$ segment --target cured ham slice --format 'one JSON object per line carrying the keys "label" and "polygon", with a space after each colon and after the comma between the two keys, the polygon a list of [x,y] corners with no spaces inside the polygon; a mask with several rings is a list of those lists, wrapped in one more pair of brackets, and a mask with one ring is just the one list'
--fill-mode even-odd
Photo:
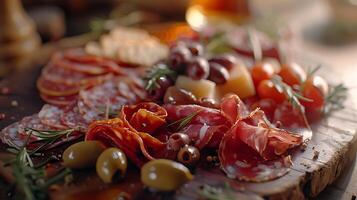
{"label": "cured ham slice", "polygon": [[221,167],[228,177],[234,179],[245,181],[261,182],[270,180],[275,179],[284,175],[289,172],[289,168],[292,164],[289,156],[280,158],[275,160],[265,160],[261,158],[259,154],[239,139],[237,137],[235,134],[226,134],[222,140],[219,150],[219,158],[221,163]]}
{"label": "cured ham slice", "polygon": [[[193,113],[195,114],[190,121],[180,132],[187,134],[194,143],[197,148],[201,149],[207,146],[212,147],[218,147],[218,145],[225,132],[229,129],[230,125],[226,118],[222,115],[220,110],[211,108],[204,107],[196,105],[172,105],[168,104],[163,106],[168,111],[168,116],[167,118],[168,122],[172,122],[177,121],[186,117]],[[214,138],[214,140],[211,139]]]}
{"label": "cured ham slice", "polygon": [[[303,142],[303,137],[300,135],[296,135],[284,130],[275,128],[266,118],[264,112],[258,109],[245,116],[245,109],[240,109],[241,105],[236,96],[230,96],[223,100],[222,105],[222,112],[224,112],[229,119],[236,119],[235,123],[229,131],[224,135],[219,148],[219,156],[222,168],[229,177],[236,178],[241,180],[258,182],[265,181],[277,178],[288,172],[291,165],[290,159],[286,155],[287,151],[299,145]],[[238,103],[234,107],[234,101]]]}

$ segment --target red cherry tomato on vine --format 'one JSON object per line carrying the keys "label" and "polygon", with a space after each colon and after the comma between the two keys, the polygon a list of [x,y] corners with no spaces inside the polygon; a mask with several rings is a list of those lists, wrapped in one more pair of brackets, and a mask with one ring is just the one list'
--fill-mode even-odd
{"label": "red cherry tomato on vine", "polygon": [[279,73],[284,82],[291,86],[295,85],[299,85],[305,81],[307,75],[306,74],[306,73],[301,66],[296,63],[288,63],[290,64],[285,64],[281,66],[281,69]]}
{"label": "red cherry tomato on vine", "polygon": [[256,86],[259,85],[260,82],[264,80],[268,80],[272,78],[272,77],[275,73],[275,71],[274,66],[268,63],[257,63],[257,64],[253,66],[252,71],[252,76],[254,83]]}
{"label": "red cherry tomato on vine", "polygon": [[260,82],[258,88],[257,87],[258,96],[263,99],[264,98],[272,99],[277,103],[281,103],[286,99],[286,95],[281,91],[278,91],[275,86],[273,82],[270,80],[262,80],[264,81]]}
{"label": "red cherry tomato on vine", "polygon": [[324,100],[327,94],[328,90],[328,85],[327,83],[322,77],[318,76],[312,76],[312,77],[305,81],[305,82],[302,87],[302,95],[307,98],[311,100],[312,101],[307,101],[301,100],[301,104],[305,106],[308,109],[318,110],[322,108],[323,107],[325,102]]}

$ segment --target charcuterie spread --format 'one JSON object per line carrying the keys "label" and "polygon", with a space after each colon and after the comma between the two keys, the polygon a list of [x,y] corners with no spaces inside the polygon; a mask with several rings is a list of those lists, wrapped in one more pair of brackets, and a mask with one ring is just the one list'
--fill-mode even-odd
{"label": "charcuterie spread", "polygon": [[[292,61],[284,60],[275,43],[260,32],[247,28],[237,28],[226,32],[210,30],[179,38],[167,45],[143,30],[130,28],[119,27],[81,48],[64,50],[53,54],[37,81],[37,87],[41,97],[45,103],[40,111],[4,128],[0,134],[1,141],[9,146],[17,155],[12,166],[25,165],[16,170],[31,169],[35,166],[32,159],[54,148],[60,149],[62,156],[54,162],[63,169],[59,174],[68,173],[86,168],[94,167],[99,178],[106,184],[118,181],[124,181],[127,168],[141,169],[141,182],[149,188],[161,191],[174,191],[195,177],[194,169],[209,166],[220,169],[228,178],[246,182],[263,182],[279,178],[289,173],[293,153],[308,143],[312,134],[310,125],[324,117],[325,113],[332,111],[338,105],[336,99],[344,89],[342,85],[331,86],[321,77],[316,74],[319,68],[304,66]],[[39,183],[34,180],[35,176],[23,174],[18,175],[42,189],[48,187],[47,183]],[[26,194],[37,199],[44,198],[30,186]],[[46,171],[52,162],[48,161],[42,169]],[[172,181],[166,180],[165,175],[174,177]]]}

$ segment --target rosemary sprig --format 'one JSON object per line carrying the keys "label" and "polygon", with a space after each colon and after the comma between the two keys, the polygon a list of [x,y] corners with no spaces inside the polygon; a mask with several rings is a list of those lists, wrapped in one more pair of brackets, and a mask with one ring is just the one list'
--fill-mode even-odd
{"label": "rosemary sprig", "polygon": [[263,58],[262,48],[259,39],[257,37],[255,29],[251,28],[248,28],[246,29],[250,45],[253,52],[254,57],[255,61],[261,61]]}
{"label": "rosemary sprig", "polygon": [[[45,174],[45,170],[43,166],[51,160],[49,159],[36,166],[34,164],[31,157],[31,153],[27,150],[26,146],[28,145],[29,139],[33,133],[38,132],[31,130],[30,134],[29,134],[25,143],[21,148],[17,146],[12,149],[17,150],[12,152],[17,154],[14,159],[10,161],[7,165],[11,165],[17,188],[22,192],[20,193],[15,193],[15,195],[21,195],[20,199],[33,200],[46,199],[47,195],[47,190],[50,185],[55,183],[63,179],[63,178],[72,172],[68,169],[64,169],[58,174],[48,179],[46,178]],[[45,139],[48,139],[47,134]],[[42,133],[38,134],[41,135]]]}
{"label": "rosemary sprig", "polygon": [[64,136],[68,138],[72,132],[73,133],[76,130],[74,129],[56,130],[39,130],[31,128],[24,128],[25,132],[33,135],[41,139],[40,141],[48,140],[51,139],[55,138],[59,136]]}
{"label": "rosemary sprig", "polygon": [[176,125],[177,125],[179,126],[175,129],[178,131],[180,130],[191,122],[194,117],[197,116],[200,111],[195,111],[197,112],[194,112],[190,114],[185,117],[182,118],[167,125],[168,127]]}
{"label": "rosemary sprig", "polygon": [[105,119],[109,119],[113,118],[118,117],[120,108],[118,109],[114,109],[113,107],[108,104],[104,106],[98,106],[97,108],[101,113],[102,114],[105,116]]}
{"label": "rosemary sprig", "polygon": [[315,66],[317,67],[309,68],[307,73],[306,80],[307,80],[312,77],[312,76],[316,74],[316,72],[320,70],[322,66],[320,65]]}
{"label": "rosemary sprig", "polygon": [[287,96],[288,100],[293,107],[294,108],[298,109],[302,116],[305,124],[308,128],[310,127],[308,121],[306,117],[305,108],[300,102],[300,100],[310,102],[314,100],[305,97],[298,93],[299,92],[294,91],[292,87],[283,82],[280,76],[274,76],[271,80],[274,84],[275,88],[280,92],[284,93]]}
{"label": "rosemary sprig", "polygon": [[208,52],[212,54],[220,54],[230,52],[234,51],[233,50],[233,49],[227,40],[226,34],[223,32],[219,32],[215,34],[206,41],[203,41],[205,44],[207,52]]}
{"label": "rosemary sprig", "polygon": [[162,77],[168,77],[173,79],[174,80],[177,75],[177,73],[169,68],[167,65],[168,64],[161,63],[159,63],[151,69],[148,73],[146,77],[145,76],[146,84],[145,89],[150,92],[158,88],[160,88],[160,86],[157,81]]}
{"label": "rosemary sprig", "polygon": [[327,114],[335,110],[341,109],[344,107],[343,104],[344,100],[347,98],[347,92],[348,88],[346,87],[345,87],[342,83],[334,86],[330,86],[329,89],[327,96],[325,97],[325,101],[324,114]]}

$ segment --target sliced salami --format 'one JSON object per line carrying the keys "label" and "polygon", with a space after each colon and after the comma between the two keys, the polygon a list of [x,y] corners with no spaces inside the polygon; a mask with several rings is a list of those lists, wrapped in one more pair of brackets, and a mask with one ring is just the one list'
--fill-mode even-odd
{"label": "sliced salami", "polygon": [[97,109],[93,109],[85,104],[82,100],[80,100],[77,102],[77,106],[79,113],[86,123],[88,123],[88,124],[96,120],[102,120],[106,117],[105,114],[105,108],[102,109],[104,110]]}
{"label": "sliced salami", "polygon": [[81,80],[90,78],[95,76],[89,76],[91,75],[76,72],[58,67],[53,63],[49,63],[42,71],[42,72],[41,76],[56,83],[73,84],[71,85],[80,84],[80,83]]}
{"label": "sliced salami", "polygon": [[70,128],[81,128],[84,130],[86,130],[90,122],[85,120],[80,113],[76,103],[72,105],[66,108],[66,109],[61,116],[61,119],[60,119],[62,123]]}
{"label": "sliced salami", "polygon": [[50,128],[61,129],[67,129],[68,127],[61,122],[61,115],[63,115],[64,111],[64,109],[59,107],[47,104],[45,104],[42,108],[40,112],[39,111],[38,116],[41,122],[42,123],[50,127]]}
{"label": "sliced salami", "polygon": [[37,87],[41,93],[52,96],[68,96],[73,95],[78,93],[81,88],[79,85],[71,85],[62,83],[60,84],[54,82],[43,77],[40,77],[37,81]]}
{"label": "sliced salami", "polygon": [[11,146],[15,145],[20,147],[24,145],[27,140],[30,142],[37,141],[38,139],[37,137],[33,136],[28,137],[30,136],[29,135],[25,130],[25,128],[31,128],[41,130],[47,130],[50,128],[49,127],[41,123],[40,119],[39,119],[37,114],[33,114],[35,115],[25,117],[19,122],[14,123],[5,128],[1,131],[1,140],[5,143]]}
{"label": "sliced salami", "polygon": [[110,106],[111,111],[118,112],[119,112],[120,109],[122,105],[127,104],[131,102],[131,100],[126,98],[121,95],[119,91],[120,89],[118,86],[119,82],[120,82],[118,78],[117,78],[110,80],[102,84],[86,90],[82,90],[79,95],[79,98],[85,105],[94,110],[101,111],[107,106]]}
{"label": "sliced salami", "polygon": [[41,93],[40,96],[44,101],[52,105],[61,107],[65,107],[72,104],[76,101],[78,97],[77,95],[63,96],[54,96],[48,95]]}

